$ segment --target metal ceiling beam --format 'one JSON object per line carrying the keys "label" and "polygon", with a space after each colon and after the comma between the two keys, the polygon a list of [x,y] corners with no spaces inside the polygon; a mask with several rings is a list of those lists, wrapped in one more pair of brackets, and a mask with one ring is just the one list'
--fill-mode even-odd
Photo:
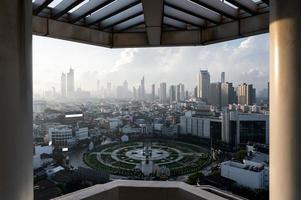
{"label": "metal ceiling beam", "polygon": [[170,18],[172,18],[180,21],[185,22],[188,24],[190,24],[199,27],[204,25],[205,24],[205,20],[202,19],[188,14],[186,13],[173,8],[166,5],[164,5],[164,15]]}
{"label": "metal ceiling beam", "polygon": [[142,13],[141,15],[140,15],[118,24],[113,27],[113,32],[121,32],[129,29],[136,26],[140,25],[144,23],[144,17]]}
{"label": "metal ceiling beam", "polygon": [[217,24],[221,23],[222,19],[222,17],[221,15],[206,8],[202,6],[196,4],[190,1],[176,0],[165,0],[165,4],[173,8],[189,14],[199,18],[204,19],[213,23]]}
{"label": "metal ceiling beam", "polygon": [[[266,13],[254,16],[223,24],[219,26],[215,26],[210,28],[206,28],[201,30],[196,30],[190,31],[186,30],[180,31],[170,31],[162,32],[161,42],[160,46],[195,46],[206,45],[226,41],[246,37],[253,35],[265,33],[269,32],[269,13]],[[113,33],[113,48],[143,47],[147,47],[148,45],[146,34],[140,33]]]}
{"label": "metal ceiling beam", "polygon": [[221,14],[229,18],[234,20],[238,18],[238,10],[230,6],[225,3],[220,1],[221,0],[189,0],[195,3],[205,7],[216,12]]}
{"label": "metal ceiling beam", "polygon": [[[32,23],[33,34],[55,38],[79,42],[99,46],[114,48],[143,47],[148,47],[150,46],[148,42],[147,33],[128,32],[118,33],[110,33],[96,30],[80,26],[41,17],[33,16]],[[157,46],[186,46],[205,45],[230,40],[269,32],[269,13],[264,13],[258,15],[252,16],[235,21],[212,27],[199,30],[170,31],[162,32],[161,39],[161,44]]]}
{"label": "metal ceiling beam", "polygon": [[62,2],[57,5],[57,6],[52,9],[52,19],[57,19],[64,15],[65,14],[70,10],[78,5],[84,1],[85,0],[63,0]]}
{"label": "metal ceiling beam", "polygon": [[100,31],[77,25],[73,25],[69,23],[58,21],[37,16],[33,16],[32,21],[32,28],[33,34],[37,35],[66,40],[78,42],[88,44],[99,46],[107,47],[111,48],[112,42],[112,34],[105,32]]}
{"label": "metal ceiling beam", "polygon": [[122,23],[127,21],[138,16],[142,15],[143,13],[143,11],[137,13],[135,13],[129,16],[119,19],[119,20],[109,24],[104,24],[105,22],[105,20],[100,24],[101,28],[99,29],[104,30],[110,28]]}
{"label": "metal ceiling beam", "polygon": [[87,26],[91,26],[96,24],[100,22],[105,19],[109,18],[130,8],[140,3],[140,0],[130,0],[124,1],[117,0],[119,1],[115,1],[108,5],[104,8],[100,10],[96,11],[91,15],[85,18]]}
{"label": "metal ceiling beam", "polygon": [[70,15],[70,23],[75,23],[80,20],[84,18],[86,16],[96,11],[113,2],[115,0],[91,0],[76,10],[72,13]]}
{"label": "metal ceiling beam", "polygon": [[122,12],[104,20],[99,23],[100,29],[103,30],[114,26],[118,24],[122,23],[138,16],[143,14],[143,11],[142,4],[138,4],[138,5],[132,7]]}
{"label": "metal ceiling beam", "polygon": [[203,27],[199,24],[196,24],[192,22],[188,21],[184,19],[179,19],[181,18],[173,16],[166,14],[164,14],[164,17],[166,17],[180,22],[194,26],[199,27]]}
{"label": "metal ceiling beam", "polygon": [[147,35],[148,37],[148,42],[150,46],[159,45],[160,45],[161,41],[162,24],[163,12],[163,0],[142,0],[142,4],[143,8],[145,22]]}
{"label": "metal ceiling beam", "polygon": [[163,19],[163,23],[166,25],[167,25],[176,29],[185,30],[187,28],[187,24],[182,22],[175,19],[170,18],[165,16]]}
{"label": "metal ceiling beam", "polygon": [[251,14],[256,14],[257,12],[258,5],[253,1],[251,0],[226,0],[230,3]]}
{"label": "metal ceiling beam", "polygon": [[50,4],[53,0],[35,0],[37,1],[33,2],[33,14],[36,15],[37,15]]}

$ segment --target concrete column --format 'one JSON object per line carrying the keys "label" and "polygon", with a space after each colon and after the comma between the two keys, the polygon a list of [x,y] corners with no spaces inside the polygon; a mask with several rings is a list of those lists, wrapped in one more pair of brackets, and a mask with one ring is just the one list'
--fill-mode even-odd
{"label": "concrete column", "polygon": [[301,9],[301,0],[271,0],[270,7],[270,200],[297,200],[301,199],[301,109]]}
{"label": "concrete column", "polygon": [[32,43],[31,10],[32,0],[1,0],[0,3],[0,200],[33,200],[33,195],[32,155]]}

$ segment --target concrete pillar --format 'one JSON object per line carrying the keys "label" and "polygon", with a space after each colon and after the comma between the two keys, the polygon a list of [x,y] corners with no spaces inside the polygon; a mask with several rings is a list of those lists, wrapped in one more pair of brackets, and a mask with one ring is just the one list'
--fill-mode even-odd
{"label": "concrete pillar", "polygon": [[32,45],[31,8],[32,0],[1,0],[0,3],[0,200],[33,200],[33,195],[32,155]]}
{"label": "concrete pillar", "polygon": [[270,199],[275,200],[297,200],[301,199],[301,110],[301,10],[301,0],[271,0],[270,7]]}

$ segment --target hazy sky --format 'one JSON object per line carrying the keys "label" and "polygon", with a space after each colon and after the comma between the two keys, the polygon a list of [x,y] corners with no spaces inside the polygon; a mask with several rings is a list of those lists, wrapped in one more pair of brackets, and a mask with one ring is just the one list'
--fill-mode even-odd
{"label": "hazy sky", "polygon": [[75,74],[76,88],[80,87],[84,90],[96,90],[97,80],[100,80],[101,85],[105,86],[108,81],[112,82],[113,86],[120,85],[127,79],[130,89],[133,86],[138,86],[142,76],[145,76],[146,90],[150,91],[151,83],[167,82],[168,85],[173,84],[184,83],[186,88],[191,89],[196,86],[196,75],[200,69],[208,69],[211,76],[211,82],[220,81],[220,74],[223,70],[226,74],[226,81],[232,82],[236,85],[245,82],[254,84],[258,91],[267,87],[268,77],[268,34],[256,36],[207,46],[194,47],[158,48],[124,49],[111,49],[43,37],[34,36],[33,41],[33,60],[34,92],[40,92],[55,87],[57,91],[60,91],[60,77],[62,72],[67,72],[70,67],[74,68]]}

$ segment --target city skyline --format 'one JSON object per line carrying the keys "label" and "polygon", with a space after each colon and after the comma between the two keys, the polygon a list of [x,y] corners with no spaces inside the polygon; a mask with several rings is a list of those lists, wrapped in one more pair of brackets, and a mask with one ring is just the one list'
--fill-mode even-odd
{"label": "city skyline", "polygon": [[[195,86],[196,80],[195,74],[201,69],[210,71],[212,82],[218,82],[221,78],[221,72],[225,72],[227,81],[237,85],[244,82],[251,83],[260,91],[265,88],[268,81],[268,35],[262,35],[234,41],[226,42],[216,45],[201,47],[159,48],[131,49],[113,49],[111,52],[104,48],[53,39],[47,39],[35,36],[33,46],[33,80],[34,93],[41,93],[54,87],[59,91],[60,87],[60,72],[66,72],[71,67],[76,71],[75,78],[75,89],[80,88],[84,90],[93,91],[97,91],[97,82],[99,79],[99,87],[106,87],[107,82],[111,83],[113,87],[122,84],[126,79],[130,88],[139,86],[141,77],[146,76],[146,92],[151,93],[151,84],[159,85],[162,82],[167,82],[171,85],[181,83],[185,84],[186,89],[192,91]],[[216,51],[216,55],[209,55],[206,51]],[[72,48],[80,50],[72,51],[73,54],[68,53]],[[237,62],[237,57],[240,57],[240,62]],[[260,48],[257,44],[261,43]]]}

